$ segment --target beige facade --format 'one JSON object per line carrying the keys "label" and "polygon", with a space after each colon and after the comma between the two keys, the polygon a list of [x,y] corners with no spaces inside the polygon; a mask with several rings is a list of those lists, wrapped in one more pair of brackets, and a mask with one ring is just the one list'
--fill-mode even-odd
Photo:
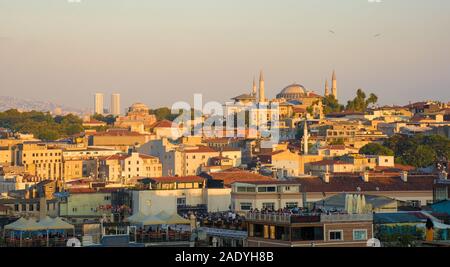
{"label": "beige facade", "polygon": [[25,171],[30,174],[38,177],[42,179],[58,180],[62,179],[63,175],[62,154],[62,149],[56,148],[51,147],[46,144],[40,143],[26,143],[17,145],[17,157],[16,164],[20,165],[25,167]]}
{"label": "beige facade", "polygon": [[176,213],[178,205],[194,206],[203,205],[207,205],[208,212],[228,211],[230,204],[230,193],[231,189],[227,188],[218,189],[200,188],[193,188],[191,189],[159,190],[134,191],[132,196],[133,202],[133,213],[141,212],[145,214],[157,214],[162,211],[171,214]]}
{"label": "beige facade", "polygon": [[302,195],[299,183],[291,182],[292,183],[284,182],[275,182],[271,183],[267,182],[255,183],[242,183],[238,182],[232,184],[231,203],[232,210],[239,213],[244,213],[254,209],[262,210],[267,209],[275,211],[279,209],[301,207],[303,206],[302,199]]}
{"label": "beige facade", "polygon": [[11,165],[13,161],[13,155],[12,151],[10,147],[0,147],[0,165]]}
{"label": "beige facade", "polygon": [[162,166],[158,158],[155,157],[137,153],[133,153],[130,155],[116,155],[100,159],[99,167],[100,173],[100,178],[103,178],[111,182],[123,182],[125,183],[132,178],[137,177],[162,177]]}

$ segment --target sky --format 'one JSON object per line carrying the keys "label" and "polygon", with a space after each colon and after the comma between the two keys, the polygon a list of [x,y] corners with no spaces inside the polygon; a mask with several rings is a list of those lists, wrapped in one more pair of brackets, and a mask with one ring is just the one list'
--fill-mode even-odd
{"label": "sky", "polygon": [[330,79],[334,68],[337,74],[339,100],[343,103],[354,96],[357,88],[379,95],[381,104],[406,104],[411,101],[434,99],[447,102],[450,98],[450,0],[384,0],[380,3],[370,0],[133,0],[82,0],[78,3],[72,3],[68,0],[0,0],[0,95],[39,100],[47,100],[68,106],[93,109],[95,92],[104,92],[108,104],[111,92],[121,93],[123,108],[135,102],[144,102],[152,108],[171,105],[177,101],[192,102],[194,93],[202,93],[205,101],[213,100],[223,102],[239,94],[250,92],[253,78],[263,68],[266,85],[266,96],[273,97],[287,85],[296,82],[318,93],[323,93],[325,80]]}

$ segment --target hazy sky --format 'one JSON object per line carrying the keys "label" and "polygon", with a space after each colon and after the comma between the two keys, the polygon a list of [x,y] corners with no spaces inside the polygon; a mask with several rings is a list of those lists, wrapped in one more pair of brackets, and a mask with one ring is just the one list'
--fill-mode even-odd
{"label": "hazy sky", "polygon": [[51,101],[75,107],[93,108],[93,93],[104,92],[108,104],[110,92],[121,92],[123,109],[133,102],[141,101],[153,107],[168,106],[178,100],[192,101],[194,93],[203,93],[206,99],[223,102],[243,92],[250,92],[253,76],[258,74],[259,69],[264,69],[266,81],[266,95],[273,97],[284,87],[295,81],[321,94],[326,77],[330,79],[332,70],[336,68],[340,100],[345,103],[358,87],[376,93],[383,104],[397,104],[426,99],[450,100],[450,0],[385,0],[381,3],[372,3],[368,0],[105,0],[83,0],[79,3],[71,3],[67,0],[0,0],[0,95],[5,95]]}

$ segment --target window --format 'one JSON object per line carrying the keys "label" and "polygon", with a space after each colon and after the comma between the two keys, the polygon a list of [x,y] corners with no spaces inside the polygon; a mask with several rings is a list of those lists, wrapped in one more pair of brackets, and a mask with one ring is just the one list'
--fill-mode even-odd
{"label": "window", "polygon": [[367,230],[365,229],[356,229],[358,230],[353,230],[353,240],[358,241],[364,241],[368,239],[367,236]]}
{"label": "window", "polygon": [[240,206],[241,210],[246,211],[251,210],[252,208],[252,203],[251,203],[244,202],[240,203]]}
{"label": "window", "polygon": [[258,190],[258,192],[276,192],[276,187],[259,187]]}
{"label": "window", "polygon": [[331,230],[333,231],[329,231],[329,240],[332,241],[342,241],[343,239],[343,231],[341,230]]}
{"label": "window", "polygon": [[186,204],[186,198],[177,198],[177,206],[185,206]]}
{"label": "window", "polygon": [[297,208],[298,206],[298,202],[286,202],[286,208],[290,209]]}
{"label": "window", "polygon": [[263,203],[263,209],[274,210],[275,210],[275,203],[271,202],[267,203]]}
{"label": "window", "polygon": [[107,201],[111,200],[110,199],[110,196],[104,196],[104,200]]}

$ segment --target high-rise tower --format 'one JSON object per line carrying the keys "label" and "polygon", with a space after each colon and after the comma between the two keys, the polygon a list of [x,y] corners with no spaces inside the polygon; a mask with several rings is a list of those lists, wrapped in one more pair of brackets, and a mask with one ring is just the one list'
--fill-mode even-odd
{"label": "high-rise tower", "polygon": [[103,115],[104,113],[104,95],[101,93],[96,93],[95,96],[95,114],[99,114]]}
{"label": "high-rise tower", "polygon": [[337,90],[337,81],[335,71],[333,71],[332,78],[332,94],[334,95],[335,99],[338,99]]}
{"label": "high-rise tower", "polygon": [[325,97],[329,96],[329,91],[328,80],[326,80],[325,83],[325,91],[324,95]]}
{"label": "high-rise tower", "polygon": [[119,116],[121,114],[120,99],[120,94],[116,93],[115,93],[111,95],[111,109],[110,111],[112,115]]}
{"label": "high-rise tower", "polygon": [[259,86],[259,102],[265,102],[265,86],[263,74],[263,73],[262,69],[260,73]]}

